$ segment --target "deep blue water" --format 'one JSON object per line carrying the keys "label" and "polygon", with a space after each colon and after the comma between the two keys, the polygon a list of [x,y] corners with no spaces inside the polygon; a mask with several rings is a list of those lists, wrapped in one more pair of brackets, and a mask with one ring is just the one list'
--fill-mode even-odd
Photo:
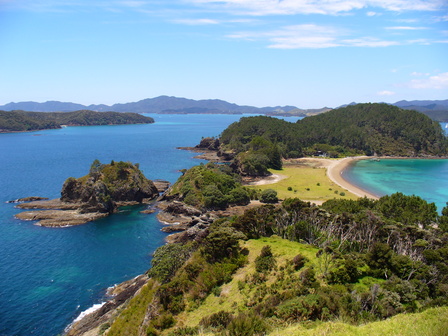
{"label": "deep blue water", "polygon": [[[131,278],[146,271],[150,267],[151,253],[164,242],[165,234],[160,231],[161,225],[154,215],[140,215],[138,207],[125,208],[119,213],[104,219],[80,226],[58,229],[38,227],[31,222],[18,221],[13,216],[20,211],[6,201],[28,196],[59,197],[62,184],[68,176],[79,177],[85,175],[94,159],[107,163],[112,160],[138,162],[147,177],[151,179],[164,179],[174,182],[180,175],[179,170],[199,164],[201,160],[193,159],[194,153],[175,149],[180,146],[195,146],[204,136],[218,136],[230,123],[239,120],[240,116],[232,115],[150,115],[156,120],[156,124],[138,125],[76,127],[27,133],[0,134],[0,336],[21,335],[53,336],[62,332],[67,325],[83,311],[102,300],[107,287]],[[285,118],[293,122],[298,118]],[[420,194],[416,186],[415,193]],[[440,184],[436,181],[435,188]]]}

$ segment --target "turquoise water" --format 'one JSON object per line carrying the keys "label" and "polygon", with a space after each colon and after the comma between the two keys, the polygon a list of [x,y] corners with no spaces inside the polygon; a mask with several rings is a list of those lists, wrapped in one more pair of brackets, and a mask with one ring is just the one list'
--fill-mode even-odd
{"label": "turquoise water", "polygon": [[440,212],[448,200],[448,160],[384,159],[378,162],[367,160],[358,161],[344,172],[343,176],[352,183],[372,192],[379,197],[397,192],[401,192],[408,195],[417,195],[430,202],[434,202]]}
{"label": "turquoise water", "polygon": [[[105,292],[108,287],[145,272],[150,267],[151,253],[164,242],[165,234],[160,231],[161,225],[154,215],[139,214],[139,207],[123,208],[120,213],[85,225],[61,229],[54,229],[35,226],[32,222],[18,221],[13,216],[20,211],[6,201],[28,196],[58,197],[63,181],[70,176],[79,177],[85,175],[94,159],[107,163],[112,160],[138,162],[147,177],[151,179],[161,178],[174,182],[180,175],[179,170],[196,165],[202,161],[192,158],[195,154],[175,148],[181,146],[195,146],[203,136],[217,136],[232,122],[239,120],[240,116],[234,115],[149,115],[156,119],[156,124],[139,125],[75,127],[27,133],[0,134],[0,336],[20,335],[52,336],[62,332],[66,326],[83,311],[104,299]],[[446,179],[446,171],[438,172],[435,166],[429,175],[444,174]],[[440,181],[435,180],[430,188],[434,190],[440,187]],[[414,182],[416,195],[428,189],[428,185],[419,190]],[[426,174],[426,167],[419,174]],[[298,119],[286,118],[291,121]]]}
{"label": "turquoise water", "polygon": [[[440,212],[448,200],[448,159],[423,160],[417,159],[384,159],[380,161],[363,160],[358,161],[343,173],[344,178],[358,186],[373,193],[378,196],[383,196],[397,192],[401,192],[408,195],[417,195],[430,202],[434,202]],[[448,135],[447,123],[442,123],[444,130]]]}

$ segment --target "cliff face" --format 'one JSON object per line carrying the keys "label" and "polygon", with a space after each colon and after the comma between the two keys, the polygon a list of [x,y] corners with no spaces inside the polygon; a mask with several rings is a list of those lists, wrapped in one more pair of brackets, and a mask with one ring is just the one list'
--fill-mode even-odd
{"label": "cliff face", "polygon": [[[23,209],[33,209],[28,211],[17,214],[16,218],[24,220],[38,220],[37,225],[52,227],[64,227],[74,225],[78,225],[104,217],[116,211],[119,206],[142,203],[155,198],[159,195],[159,191],[152,181],[147,179],[139,169],[138,165],[127,162],[122,162],[106,164],[102,164],[96,159],[91,167],[88,175],[77,179],[72,177],[68,178],[63,185],[60,199],[45,201],[40,200],[28,203],[21,203],[17,207]],[[159,184],[159,188],[166,188],[166,184]]]}
{"label": "cliff face", "polygon": [[71,177],[66,180],[61,191],[61,201],[72,203],[83,203],[83,209],[88,212],[95,211],[111,213],[115,211],[118,205],[130,202],[136,202],[140,203],[146,199],[152,199],[158,196],[158,191],[153,182],[147,179],[139,169],[138,166],[128,162],[111,162],[111,164],[101,164],[97,159],[92,165],[89,174],[83,177],[76,179]]}

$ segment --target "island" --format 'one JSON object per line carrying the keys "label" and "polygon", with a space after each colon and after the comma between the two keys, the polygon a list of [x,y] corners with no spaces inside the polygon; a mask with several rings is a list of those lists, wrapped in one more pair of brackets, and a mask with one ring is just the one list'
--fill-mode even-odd
{"label": "island", "polygon": [[[163,211],[158,217],[182,231],[154,253],[151,268],[144,274],[114,287],[109,293],[113,298],[85,317],[73,323],[67,332],[68,336],[89,335],[284,335],[359,334],[366,335],[394,333],[405,335],[420,333],[435,335],[442,334],[448,325],[448,204],[439,214],[435,205],[415,196],[408,196],[398,193],[381,197],[346,197],[339,192],[337,197],[318,204],[294,197],[279,199],[276,190],[269,188],[262,191],[247,184],[264,180],[290,160],[301,160],[303,155],[320,157],[348,157],[354,155],[397,155],[409,157],[445,156],[447,148],[447,139],[431,121],[416,112],[391,109],[381,104],[366,104],[326,113],[329,117],[293,124],[266,117],[244,118],[224,131],[219,139],[205,138],[198,147],[207,149],[228,162],[204,164],[182,171],[183,175],[160,198]],[[340,167],[350,160],[340,159]],[[380,116],[369,121],[369,116]]]}
{"label": "island", "polygon": [[[92,163],[88,174],[80,178],[69,177],[62,186],[61,198],[52,200],[41,200],[22,203],[16,206],[22,209],[33,209],[32,211],[28,211],[17,214],[16,218],[24,220],[38,220],[37,225],[49,227],[64,227],[82,224],[107,216],[117,211],[119,206],[147,203],[159,196],[159,190],[153,182],[145,177],[139,168],[139,165],[121,161],[103,165],[98,159]],[[166,183],[160,182],[161,188],[167,188]]]}
{"label": "island", "polygon": [[98,112],[87,110],[81,110],[72,112],[37,112],[15,111],[0,111],[0,133],[32,131],[47,129],[56,129],[68,126],[81,126],[106,125],[141,124],[154,123],[154,119],[149,117],[144,116],[137,113],[113,112]]}

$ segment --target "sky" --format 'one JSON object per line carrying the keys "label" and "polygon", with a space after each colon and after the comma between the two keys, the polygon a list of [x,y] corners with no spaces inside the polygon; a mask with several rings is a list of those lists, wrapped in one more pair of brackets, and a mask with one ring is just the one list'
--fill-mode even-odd
{"label": "sky", "polygon": [[448,0],[141,0],[102,1],[96,0],[0,0],[0,104],[25,101],[43,102],[53,100],[86,104],[108,104],[132,102],[164,95],[196,99],[221,99],[233,103],[260,107],[292,105],[301,108],[335,107],[352,102],[396,102],[402,100],[448,100]]}

